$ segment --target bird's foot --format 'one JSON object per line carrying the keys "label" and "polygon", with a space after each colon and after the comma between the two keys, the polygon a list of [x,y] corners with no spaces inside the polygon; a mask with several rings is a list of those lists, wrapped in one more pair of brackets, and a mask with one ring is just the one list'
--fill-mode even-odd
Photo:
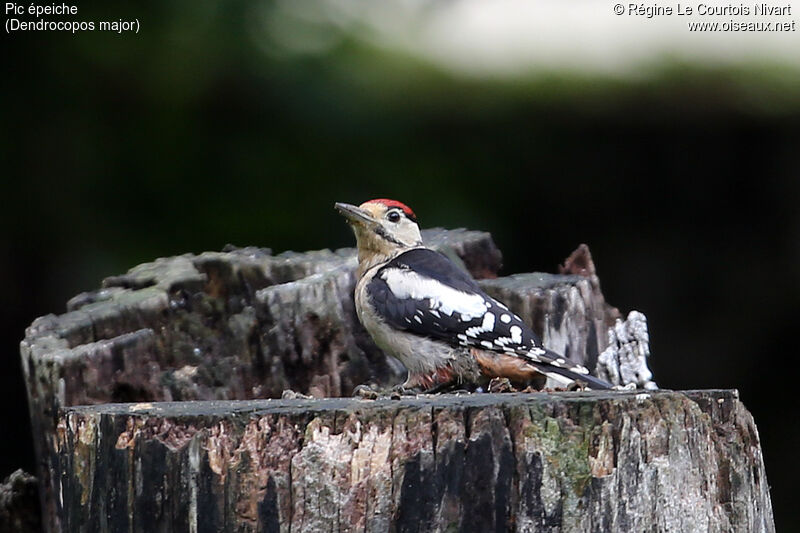
{"label": "bird's foot", "polygon": [[501,378],[498,377],[491,379],[488,385],[488,392],[493,393],[516,392],[516,390],[508,378]]}
{"label": "bird's foot", "polygon": [[427,392],[422,387],[418,386],[410,386],[404,383],[404,384],[397,385],[389,389],[389,396],[394,399],[398,399],[404,396],[415,396]]}
{"label": "bird's foot", "polygon": [[358,386],[353,390],[352,397],[373,400],[380,398],[380,392],[371,386],[369,385],[363,384]]}
{"label": "bird's foot", "polygon": [[414,396],[423,392],[420,388],[414,387],[408,387],[402,384],[391,387],[385,388],[372,385],[363,384],[356,387],[353,391],[353,397],[372,400],[384,398],[399,399],[405,396]]}

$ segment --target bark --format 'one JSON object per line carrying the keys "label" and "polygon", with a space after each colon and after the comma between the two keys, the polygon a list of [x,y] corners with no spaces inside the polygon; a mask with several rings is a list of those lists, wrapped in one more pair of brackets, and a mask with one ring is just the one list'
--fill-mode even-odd
{"label": "bark", "polygon": [[[114,469],[118,487],[107,477],[103,485],[86,484],[85,472],[101,469],[119,453],[117,427],[96,426],[96,441],[83,432],[77,442],[65,440],[79,430],[75,416],[63,418],[63,410],[72,406],[132,402],[240,401],[280,397],[286,389],[318,398],[348,396],[358,384],[393,385],[406,378],[401,364],[381,354],[356,319],[352,298],[355,261],[353,249],[272,255],[268,249],[230,247],[222,252],[164,258],[135,267],[126,274],[105,279],[101,289],[73,297],[65,314],[40,317],[28,328],[21,348],[36,448],[44,524],[49,532],[72,531],[63,520],[75,518],[74,501],[92,502],[92,530],[101,530],[112,506],[118,521],[124,507],[128,530],[141,530],[132,507],[149,484],[166,483],[162,497],[179,498],[170,491],[191,491],[177,471],[191,467],[197,480],[198,461],[210,444],[196,440],[194,428],[173,417],[135,442],[140,456],[126,473]],[[425,241],[464,266],[489,293],[503,300],[542,336],[545,345],[593,369],[601,352],[608,368],[622,369],[618,354],[646,355],[646,344],[624,344],[608,331],[622,316],[605,302],[588,248],[582,246],[566,261],[561,274],[524,274],[496,279],[501,257],[490,236],[483,232],[431,230],[424,232]],[[260,515],[285,518],[264,491],[276,495],[290,484],[289,466],[314,434],[311,418],[285,420],[272,413],[237,446],[267,446],[261,441],[277,438],[286,451],[262,457],[277,474],[238,480],[239,465],[232,472],[222,469],[230,450],[209,457],[208,468],[224,480],[223,491],[204,474],[202,485],[193,484],[194,508],[214,509],[220,516],[201,520],[197,528],[231,518],[242,505],[256,505],[245,513],[252,523],[273,524]],[[202,404],[222,425],[205,428],[212,443],[233,436],[227,424],[239,420],[249,404]],[[411,524],[412,518],[397,518],[396,512],[413,513],[411,504],[387,510],[370,502],[370,519]],[[395,440],[391,451],[398,468],[424,445]],[[323,484],[305,487],[309,499],[343,502]],[[412,426],[419,422],[416,406],[408,412],[380,411],[391,418],[390,427],[407,418]],[[324,523],[328,506],[318,511],[298,509],[303,524]],[[402,480],[391,465],[389,478],[380,478],[391,494],[401,494]],[[439,439],[443,427],[469,435],[471,422],[459,429],[446,419],[427,437]],[[449,496],[440,513],[452,518],[464,504]],[[378,480],[372,478],[362,501],[378,498]],[[330,403],[305,403],[309,416]],[[420,477],[431,458],[424,454],[418,457]],[[187,516],[184,507],[169,507],[170,516]],[[227,492],[227,483],[243,483],[241,492]],[[183,449],[191,445],[187,456],[169,455],[166,451]],[[342,434],[335,424],[326,430],[329,439]],[[293,508],[303,494],[291,492]],[[420,505],[426,508],[428,496],[421,492]],[[343,510],[336,506],[337,518],[344,524]],[[158,464],[166,456],[179,463]],[[411,455],[402,460],[401,446]],[[124,485],[136,475],[136,485]],[[367,404],[341,403],[353,408]],[[183,409],[178,402],[169,409]],[[436,449],[435,440],[426,449]]]}
{"label": "bark", "polygon": [[440,395],[396,400],[327,399],[123,404],[68,408],[58,431],[59,484],[63,490],[63,523],[67,531],[335,531],[743,531],[774,531],[769,495],[756,427],[734,391],[645,392]]}
{"label": "bark", "polygon": [[[386,385],[404,380],[404,368],[377,349],[356,319],[352,298],[356,254],[353,249],[272,255],[268,249],[227,247],[226,251],[164,258],[135,267],[126,274],[105,279],[101,290],[80,294],[68,302],[66,314],[40,317],[28,328],[21,349],[41,484],[44,520],[48,531],[61,531],[56,503],[59,491],[52,474],[55,470],[55,429],[61,407],[112,402],[277,398],[286,389],[323,396],[349,395],[355,386],[367,382]],[[495,276],[502,258],[488,233],[474,231],[433,229],[422,232],[427,243],[457,261],[475,277]]]}

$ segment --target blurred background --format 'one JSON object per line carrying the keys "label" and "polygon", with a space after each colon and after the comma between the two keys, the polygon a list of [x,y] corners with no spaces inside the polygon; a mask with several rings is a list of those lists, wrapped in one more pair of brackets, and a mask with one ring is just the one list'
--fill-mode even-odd
{"label": "blurred background", "polygon": [[800,442],[796,413],[800,403],[792,390],[800,283],[800,41],[797,33],[691,33],[677,17],[616,16],[605,2],[497,1],[169,1],[77,3],[79,16],[48,19],[140,20],[139,34],[31,32],[3,34],[0,139],[2,188],[0,214],[0,421],[0,479],[19,467],[35,471],[18,347],[26,326],[39,315],[62,312],[70,296],[98,287],[101,279],[160,256],[220,249],[227,243],[299,250],[352,246],[352,234],[331,207],[336,200],[357,203],[373,197],[393,197],[412,205],[424,226],[465,227],[490,231],[504,254],[504,273],[553,270],[582,241],[591,247],[607,300],[624,313],[637,308],[649,317],[654,378],[662,388],[737,388],[759,426],[778,530],[799,526],[793,495],[800,470],[794,454]]}

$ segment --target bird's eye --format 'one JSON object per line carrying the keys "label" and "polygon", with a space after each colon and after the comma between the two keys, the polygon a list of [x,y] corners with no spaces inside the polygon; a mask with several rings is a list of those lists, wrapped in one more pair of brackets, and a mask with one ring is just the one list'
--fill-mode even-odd
{"label": "bird's eye", "polygon": [[391,222],[395,223],[399,221],[401,217],[399,213],[396,211],[392,211],[387,215],[387,219]]}

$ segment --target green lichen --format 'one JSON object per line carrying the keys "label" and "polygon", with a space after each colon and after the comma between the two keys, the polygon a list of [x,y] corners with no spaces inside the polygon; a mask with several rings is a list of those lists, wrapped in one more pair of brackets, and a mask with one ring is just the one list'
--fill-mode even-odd
{"label": "green lichen", "polygon": [[579,412],[582,422],[578,425],[574,424],[568,419],[551,417],[545,414],[539,409],[532,409],[531,416],[532,423],[525,431],[525,436],[534,441],[542,456],[547,462],[551,475],[559,480],[562,487],[562,493],[567,489],[575,498],[581,498],[591,477],[589,458],[589,450],[593,415],[585,409],[580,408]]}

